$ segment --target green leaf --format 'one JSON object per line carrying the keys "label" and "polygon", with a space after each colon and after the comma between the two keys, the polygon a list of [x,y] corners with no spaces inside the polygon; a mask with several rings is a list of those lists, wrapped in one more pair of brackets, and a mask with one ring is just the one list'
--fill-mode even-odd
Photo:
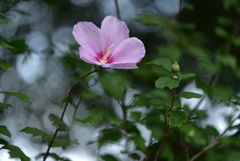
{"label": "green leaf", "polygon": [[0,133],[4,135],[9,137],[10,139],[11,137],[11,133],[9,131],[6,126],[0,125]]}
{"label": "green leaf", "polygon": [[101,98],[101,95],[97,93],[89,91],[82,91],[81,93],[84,98],[87,99],[97,99]]}
{"label": "green leaf", "polygon": [[104,161],[119,161],[119,159],[116,159],[115,156],[114,156],[110,154],[103,154],[105,155],[101,155],[101,159]]}
{"label": "green leaf", "polygon": [[188,117],[186,113],[182,111],[176,111],[172,112],[169,112],[167,116],[170,120],[169,123],[170,126],[175,127],[181,127],[183,123],[187,121],[188,119]]}
{"label": "green leaf", "polygon": [[99,140],[98,138],[99,146],[100,147],[105,144],[114,142],[119,141],[122,137],[122,133],[120,129],[112,128],[108,128],[110,129],[104,129],[100,131]]}
{"label": "green leaf", "polygon": [[233,91],[232,87],[224,85],[217,85],[211,88],[212,90],[212,94],[214,95],[221,100],[221,101],[226,102],[230,100],[232,99],[230,98],[232,98],[234,94],[234,89]]}
{"label": "green leaf", "polygon": [[131,117],[134,121],[139,122],[141,119],[142,113],[141,112],[137,112],[133,111],[132,113],[131,111],[130,119]]}
{"label": "green leaf", "polygon": [[6,92],[0,91],[0,93],[2,93],[8,96],[13,96],[25,102],[32,103],[31,99],[26,95],[21,93],[13,92]]}
{"label": "green leaf", "polygon": [[161,27],[168,26],[171,24],[168,20],[161,18],[153,14],[149,13],[146,13],[142,14],[136,19],[146,25],[150,25],[157,26]]}
{"label": "green leaf", "polygon": [[148,106],[153,105],[153,107],[157,107],[155,108],[160,109],[166,110],[170,108],[161,100],[159,99],[152,99],[153,100],[149,100],[147,103]]}
{"label": "green leaf", "polygon": [[217,57],[218,61],[223,65],[229,67],[233,69],[237,66],[237,58],[232,55],[227,54],[229,55],[224,55],[218,54]]}
{"label": "green leaf", "polygon": [[140,151],[145,151],[146,149],[145,142],[146,142],[144,138],[139,134],[140,135],[136,135],[129,138],[134,142],[137,147],[137,149],[142,150]]}
{"label": "green leaf", "polygon": [[[60,120],[60,118],[54,114],[50,114],[49,116],[49,120],[51,121],[53,126],[58,127]],[[62,120],[61,128],[60,126],[60,131],[68,131],[68,127]]]}
{"label": "green leaf", "polygon": [[[65,105],[67,101],[67,97],[64,98],[59,102],[60,106],[64,106]],[[73,102],[73,97],[70,96],[69,100],[68,101],[71,105],[75,107],[76,105],[74,101]]]}
{"label": "green leaf", "polygon": [[52,147],[62,147],[69,146],[71,144],[71,140],[69,138],[65,137],[62,137],[64,138],[54,140],[53,145],[52,143]]}
{"label": "green leaf", "polygon": [[183,74],[179,72],[178,74],[179,78],[179,82],[180,81],[187,78],[195,77],[197,76],[193,73],[191,73]]}
{"label": "green leaf", "polygon": [[201,94],[190,92],[181,92],[179,95],[179,96],[187,99],[196,98],[200,98],[203,96]]}
{"label": "green leaf", "polygon": [[217,17],[217,21],[220,25],[227,26],[233,26],[234,24],[234,22],[232,18],[225,16],[220,16],[222,17]]}
{"label": "green leaf", "polygon": [[198,58],[210,58],[210,57],[207,51],[203,48],[196,46],[189,46],[188,48],[190,52],[188,53]]}
{"label": "green leaf", "polygon": [[8,22],[4,19],[0,19],[0,24],[7,24]]}
{"label": "green leaf", "polygon": [[3,103],[0,102],[0,109],[6,108],[7,109],[10,107],[12,107],[11,104],[7,104]]}
{"label": "green leaf", "polygon": [[0,139],[0,144],[3,145],[8,145],[8,142],[5,140],[1,138]]}
{"label": "green leaf", "polygon": [[4,61],[0,61],[0,67],[4,70],[12,69],[12,66]]}
{"label": "green leaf", "polygon": [[146,63],[147,64],[152,64],[159,65],[166,69],[171,73],[172,71],[172,62],[167,58],[159,58],[155,59],[150,62]]}
{"label": "green leaf", "polygon": [[216,27],[215,30],[215,34],[220,37],[225,38],[227,38],[229,35],[227,31],[221,27]]}
{"label": "green leaf", "polygon": [[[50,157],[56,160],[57,161],[72,161],[70,159],[63,157],[58,156],[56,153],[49,153],[48,157]],[[45,155],[45,153],[43,153],[39,154],[36,158],[37,159],[43,158]]]}
{"label": "green leaf", "polygon": [[17,52],[17,53],[29,50],[27,46],[24,41],[17,39],[9,41],[5,40],[1,40],[0,38],[0,45],[4,48],[8,49],[13,52]]}
{"label": "green leaf", "polygon": [[44,132],[36,128],[27,127],[23,129],[19,132],[24,132],[28,134],[32,134],[34,138],[34,136],[41,136],[42,140],[49,140],[49,141],[53,139],[51,136]]}
{"label": "green leaf", "polygon": [[134,153],[132,153],[128,156],[134,160],[140,160],[142,158],[138,155],[140,154]]}
{"label": "green leaf", "polygon": [[177,61],[179,60],[181,55],[181,51],[178,47],[174,46],[160,46],[156,48],[158,49],[157,50],[161,55],[162,56],[169,58],[172,62]]}
{"label": "green leaf", "polygon": [[170,77],[161,77],[155,81],[155,85],[157,88],[161,88],[162,89],[166,87],[168,87],[171,91],[174,87],[175,88],[179,86],[179,81],[175,79],[174,80]]}
{"label": "green leaf", "polygon": [[20,158],[21,160],[22,161],[30,161],[30,158],[25,155],[21,150],[19,147],[12,145],[6,145],[4,146],[0,149],[5,149],[9,150],[10,159],[11,158]]}

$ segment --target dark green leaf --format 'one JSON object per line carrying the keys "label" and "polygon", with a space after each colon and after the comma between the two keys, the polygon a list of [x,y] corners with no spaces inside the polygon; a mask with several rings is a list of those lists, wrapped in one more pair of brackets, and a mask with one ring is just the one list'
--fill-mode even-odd
{"label": "dark green leaf", "polygon": [[11,104],[7,104],[3,103],[0,102],[0,109],[6,108],[7,109],[10,107],[12,107]]}
{"label": "dark green leaf", "polygon": [[0,19],[0,24],[7,24],[8,22],[4,19]]}
{"label": "dark green leaf", "polygon": [[149,13],[145,13],[141,15],[136,19],[139,21],[145,24],[146,25],[150,25],[162,27],[171,25],[169,24],[171,23],[167,20],[159,17],[153,14]]}
{"label": "dark green leaf", "polygon": [[29,50],[27,47],[27,46],[24,41],[17,39],[9,41],[1,39],[0,40],[0,45],[4,48],[8,49],[13,52],[17,52],[17,53]]}
{"label": "dark green leaf", "polygon": [[190,92],[181,92],[179,95],[179,96],[187,99],[196,98],[200,98],[203,96],[201,94]]}
{"label": "dark green leaf", "polygon": [[119,159],[116,159],[116,157],[110,154],[103,154],[105,155],[101,155],[101,159],[104,161],[119,161]]}
{"label": "dark green leaf", "polygon": [[195,77],[197,76],[193,73],[191,73],[183,74],[179,72],[178,74],[179,80],[180,81],[187,78]]}
{"label": "dark green leaf", "polygon": [[[54,114],[50,114],[49,116],[49,120],[51,121],[53,126],[58,127],[60,120],[60,118]],[[62,120],[61,128],[60,126],[60,131],[68,131],[68,127]]]}
{"label": "dark green leaf", "polygon": [[25,155],[21,150],[21,149],[16,146],[12,145],[6,145],[4,146],[0,149],[5,149],[9,150],[10,158],[20,158],[21,160],[22,161],[30,161],[30,158]]}
{"label": "dark green leaf", "polygon": [[221,27],[216,27],[215,30],[215,34],[220,37],[225,38],[229,36],[227,35],[229,35],[227,31]]}
{"label": "dark green leaf", "polygon": [[118,141],[122,138],[122,133],[120,129],[110,128],[112,129],[105,129],[100,131],[99,140],[98,138],[99,146],[100,147],[105,144],[108,143],[110,143]]}
{"label": "dark green leaf", "polygon": [[134,153],[132,153],[128,156],[131,158],[135,160],[140,160],[142,158],[138,155],[140,154]]}
{"label": "dark green leaf", "polygon": [[172,62],[167,58],[158,58],[156,59],[155,59],[148,63],[146,64],[152,64],[159,65],[166,69],[170,72],[172,72]]}
{"label": "dark green leaf", "polygon": [[53,145],[52,143],[52,147],[62,147],[69,146],[71,144],[71,140],[69,138],[65,137],[62,137],[64,138],[54,140]]}
{"label": "dark green leaf", "polygon": [[218,54],[217,57],[219,62],[223,65],[227,67],[233,68],[234,69],[237,65],[237,60],[235,56],[227,54],[229,55],[224,54],[226,55],[224,55]]}
{"label": "dark green leaf", "polygon": [[[54,161],[72,161],[70,159],[63,157],[58,156],[56,153],[49,153],[48,157],[50,157],[54,159],[56,160]],[[43,153],[39,154],[36,158],[37,159],[43,158],[45,155],[45,153]]]}
{"label": "dark green leaf", "polygon": [[8,145],[8,142],[5,140],[1,138],[0,139],[0,144],[3,145]]}
{"label": "dark green leaf", "polygon": [[228,101],[232,98],[234,94],[234,89],[233,91],[232,87],[223,85],[217,85],[213,87],[212,88],[212,94],[216,96],[218,98],[224,102]]}
{"label": "dark green leaf", "polygon": [[13,92],[6,92],[0,91],[0,93],[2,93],[8,96],[13,96],[25,102],[32,103],[31,99],[26,95],[21,93]]}
{"label": "dark green leaf", "polygon": [[141,118],[142,114],[141,112],[133,112],[135,111],[131,112],[130,119],[131,117],[134,121],[139,122]]}
{"label": "dark green leaf", "polygon": [[0,61],[0,67],[4,70],[12,69],[12,66],[4,61]]}
{"label": "dark green leaf", "polygon": [[166,87],[168,87],[170,90],[179,86],[179,81],[175,79],[174,80],[170,77],[161,77],[155,81],[155,85],[157,88],[161,88],[162,89]]}
{"label": "dark green leaf", "polygon": [[234,22],[232,18],[224,16],[219,17],[217,18],[217,22],[221,25],[226,26],[233,26],[234,24]]}
{"label": "dark green leaf", "polygon": [[[59,102],[60,106],[64,106],[65,105],[67,101],[67,97],[64,98]],[[70,97],[68,101],[71,105],[75,107],[76,105],[73,100],[73,97]]]}
{"label": "dark green leaf", "polygon": [[101,95],[97,93],[88,91],[82,91],[81,93],[84,98],[87,99],[97,99],[101,98]]}
{"label": "dark green leaf", "polygon": [[167,115],[167,116],[170,120],[169,122],[170,126],[175,127],[181,127],[182,124],[188,120],[188,117],[186,113],[182,111],[176,111],[172,112],[169,112]]}
{"label": "dark green leaf", "polygon": [[145,151],[146,149],[145,143],[145,139],[139,134],[140,135],[136,135],[129,138],[134,142],[137,147],[137,149],[142,150],[140,151]]}
{"label": "dark green leaf", "polygon": [[41,136],[42,140],[52,140],[53,138],[51,136],[44,132],[36,128],[27,127],[23,129],[19,132],[24,132],[28,134],[32,134],[34,136]]}
{"label": "dark green leaf", "polygon": [[0,125],[0,133],[9,137],[10,138],[11,138],[11,134],[7,128],[6,126]]}

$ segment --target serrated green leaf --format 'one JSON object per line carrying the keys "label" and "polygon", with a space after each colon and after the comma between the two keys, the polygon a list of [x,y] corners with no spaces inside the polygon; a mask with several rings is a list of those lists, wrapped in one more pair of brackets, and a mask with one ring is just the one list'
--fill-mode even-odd
{"label": "serrated green leaf", "polygon": [[23,129],[19,132],[24,132],[28,134],[32,134],[34,136],[32,137],[37,136],[41,136],[42,140],[52,140],[53,138],[51,136],[44,132],[36,128],[27,127]]}
{"label": "serrated green leaf", "polygon": [[203,96],[201,94],[190,92],[181,92],[179,95],[179,96],[187,99],[196,98],[200,98]]}
{"label": "serrated green leaf", "polygon": [[129,138],[134,142],[137,147],[137,149],[142,150],[140,151],[145,151],[146,149],[145,142],[146,142],[144,138],[143,137],[139,135],[136,135]]}
{"label": "serrated green leaf", "polygon": [[108,128],[110,129],[104,129],[100,131],[99,140],[98,138],[99,147],[100,147],[105,144],[108,143],[110,143],[118,141],[122,138],[122,133],[120,129],[112,128]]}
{"label": "serrated green leaf", "polygon": [[5,149],[9,150],[10,159],[11,158],[20,158],[21,160],[22,161],[30,161],[30,158],[25,155],[19,147],[12,145],[6,145],[4,146],[0,149]]}
{"label": "serrated green leaf", "polygon": [[170,126],[175,127],[181,127],[182,124],[188,120],[188,117],[186,113],[182,111],[175,111],[173,112],[169,112],[167,116],[170,120],[169,123]]}
{"label": "serrated green leaf", "polygon": [[132,153],[128,156],[131,158],[135,160],[140,160],[142,158],[138,155],[140,154],[134,153]]}
{"label": "serrated green leaf", "polygon": [[110,154],[103,154],[105,155],[101,155],[101,159],[104,161],[118,161],[120,160],[115,158],[117,157]]}
{"label": "serrated green leaf", "polygon": [[172,72],[172,62],[167,58],[159,58],[155,59],[150,62],[146,63],[147,64],[152,64],[159,65],[166,69],[170,72]]}
{"label": "serrated green leaf", "polygon": [[69,138],[65,137],[62,137],[64,138],[54,140],[53,145],[52,143],[52,147],[62,147],[69,146],[71,144],[71,140]]}
{"label": "serrated green leaf", "polygon": [[7,110],[10,106],[12,108],[11,104],[7,104],[3,103],[0,102],[0,109],[6,108]]}
{"label": "serrated green leaf", "polygon": [[6,126],[0,125],[0,133],[4,135],[9,137],[10,139],[11,137],[11,133],[9,131]]}
{"label": "serrated green leaf", "polygon": [[179,86],[179,81],[175,79],[174,80],[170,77],[161,77],[155,81],[155,85],[157,88],[161,88],[162,89],[166,87],[168,87],[171,91],[174,87],[175,88]]}
{"label": "serrated green leaf", "polygon": [[4,19],[0,19],[0,24],[7,24],[8,22]]}
{"label": "serrated green leaf", "polygon": [[0,67],[4,70],[12,69],[12,66],[4,61],[0,61]]}
{"label": "serrated green leaf", "polygon": [[[48,118],[49,118],[49,119],[52,123],[53,126],[58,127],[60,120],[60,118],[54,114],[50,114]],[[62,120],[61,128],[60,126],[60,131],[68,131],[68,127]]]}
{"label": "serrated green leaf", "polygon": [[13,96],[25,102],[32,103],[31,99],[26,95],[21,93],[13,92],[6,92],[0,91],[0,93],[2,93],[8,96]]}

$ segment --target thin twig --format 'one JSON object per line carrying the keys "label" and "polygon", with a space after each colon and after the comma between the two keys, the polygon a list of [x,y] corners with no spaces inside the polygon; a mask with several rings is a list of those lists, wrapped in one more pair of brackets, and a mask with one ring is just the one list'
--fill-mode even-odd
{"label": "thin twig", "polygon": [[65,105],[60,119],[59,124],[54,134],[53,133],[53,138],[49,143],[49,145],[46,153],[45,154],[44,159],[43,157],[43,161],[45,161],[49,154],[50,149],[56,137],[58,132],[61,128],[61,126],[65,112],[67,108],[70,96],[73,89],[86,77],[91,74],[95,72],[97,72],[101,69],[100,68],[96,68],[96,69],[90,72],[85,75],[83,75],[77,83],[68,91],[68,95],[67,100]]}
{"label": "thin twig", "polygon": [[[168,135],[168,131],[170,127],[169,123],[167,123],[167,115],[165,111],[165,115],[164,128],[164,133],[160,147],[156,154],[154,161],[157,161],[160,153],[163,147],[165,141]],[[176,94],[176,88],[174,88],[173,91],[173,95],[171,105],[170,109],[171,108],[172,111],[173,109],[174,101],[176,96],[175,92]]]}
{"label": "thin twig", "polygon": [[235,119],[231,121],[227,128],[225,129],[223,133],[219,135],[207,146],[201,151],[190,159],[189,161],[193,161],[203,154],[203,153],[212,147],[216,142],[217,141],[221,138],[219,137],[222,137],[229,129],[236,120],[240,118],[240,113]]}
{"label": "thin twig", "polygon": [[121,20],[120,10],[119,9],[118,0],[115,0],[115,5],[118,19]]}

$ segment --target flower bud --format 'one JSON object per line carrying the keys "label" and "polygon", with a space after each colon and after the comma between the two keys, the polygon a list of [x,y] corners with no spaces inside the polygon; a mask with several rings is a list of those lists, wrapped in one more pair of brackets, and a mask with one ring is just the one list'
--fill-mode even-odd
{"label": "flower bud", "polygon": [[180,68],[177,62],[178,61],[175,61],[172,66],[172,70],[175,74],[179,72]]}

